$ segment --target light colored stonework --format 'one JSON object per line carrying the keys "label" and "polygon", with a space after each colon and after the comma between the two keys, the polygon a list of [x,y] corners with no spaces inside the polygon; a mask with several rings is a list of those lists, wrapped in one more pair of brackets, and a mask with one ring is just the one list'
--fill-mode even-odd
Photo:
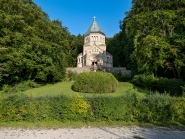
{"label": "light colored stonework", "polygon": [[105,35],[99,26],[94,17],[94,21],[93,22],[87,31],[84,36],[84,39],[83,52],[78,55],[77,58],[77,67],[92,67],[95,65],[99,68],[104,68],[111,67],[109,68],[113,67],[113,59],[112,55],[107,52],[106,53]]}
{"label": "light colored stonework", "polygon": [[77,67],[69,67],[65,70],[68,71],[72,71],[76,73],[86,72],[99,70],[100,71],[104,71],[118,73],[120,72],[125,75],[130,75],[131,73],[131,71],[126,69],[125,67],[113,67],[113,56],[109,53],[106,50],[106,45],[105,40],[106,38],[104,33],[96,21],[95,17],[94,16],[94,20],[87,31],[84,36],[84,40],[83,51],[82,53],[78,54],[77,59]]}

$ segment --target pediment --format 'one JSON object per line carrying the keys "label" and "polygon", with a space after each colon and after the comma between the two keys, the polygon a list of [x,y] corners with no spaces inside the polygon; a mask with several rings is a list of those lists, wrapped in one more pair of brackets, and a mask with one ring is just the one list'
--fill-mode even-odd
{"label": "pediment", "polygon": [[86,50],[88,54],[89,53],[99,53],[99,52],[103,53],[103,50],[100,48],[95,44],[96,45],[91,46],[90,48]]}

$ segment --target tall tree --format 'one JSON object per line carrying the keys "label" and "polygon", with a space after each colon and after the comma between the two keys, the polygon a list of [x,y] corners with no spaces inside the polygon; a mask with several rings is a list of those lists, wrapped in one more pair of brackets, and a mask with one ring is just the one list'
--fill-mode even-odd
{"label": "tall tree", "polygon": [[1,55],[0,60],[0,64],[6,63],[3,68],[4,68],[3,74],[1,74],[3,83],[13,83],[28,79],[37,81],[46,82],[58,81],[61,80],[65,73],[65,69],[69,64],[67,60],[68,58],[69,38],[70,34],[65,26],[64,28],[61,22],[57,20],[53,21],[53,22],[49,20],[48,15],[44,12],[31,0],[1,0],[0,3],[0,54]]}
{"label": "tall tree", "polygon": [[137,63],[138,69],[141,73],[155,73],[155,75],[162,72],[163,73],[166,71],[173,71],[174,77],[181,78],[181,67],[185,65],[185,5],[185,0],[149,0],[145,1],[141,0],[133,0],[132,3],[133,4],[131,10],[127,12],[126,17],[122,22],[122,32],[126,33],[128,38],[127,45],[125,45],[125,50],[132,50],[132,53],[129,52],[131,59]]}
{"label": "tall tree", "polygon": [[127,47],[127,46],[131,46],[132,44],[132,39],[128,37],[127,36],[124,30],[125,26],[124,22],[121,22],[120,20],[120,27],[121,31],[113,36],[113,38],[107,38],[106,41],[107,47],[107,51],[111,53],[113,56],[113,62],[114,66],[123,66],[129,69],[133,68],[131,67],[132,63],[131,65],[130,53],[131,54],[133,49],[131,47]]}

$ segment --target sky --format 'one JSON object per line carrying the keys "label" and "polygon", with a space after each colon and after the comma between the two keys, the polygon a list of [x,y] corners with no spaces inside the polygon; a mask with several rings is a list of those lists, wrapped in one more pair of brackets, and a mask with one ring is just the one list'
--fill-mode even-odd
{"label": "sky", "polygon": [[89,27],[93,21],[93,17],[96,16],[96,21],[107,37],[112,37],[117,33],[120,31],[119,26],[119,21],[124,19],[126,10],[127,11],[129,11],[132,5],[132,0],[33,0],[42,10],[48,14],[50,19],[52,20],[57,19],[61,21],[63,26],[68,27],[70,33],[76,35],[81,34],[81,35],[85,34]]}

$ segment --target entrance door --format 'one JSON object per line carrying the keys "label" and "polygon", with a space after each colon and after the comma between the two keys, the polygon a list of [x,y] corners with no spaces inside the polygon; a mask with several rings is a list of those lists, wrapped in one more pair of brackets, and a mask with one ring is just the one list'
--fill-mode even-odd
{"label": "entrance door", "polygon": [[97,65],[97,62],[92,62],[92,65]]}

